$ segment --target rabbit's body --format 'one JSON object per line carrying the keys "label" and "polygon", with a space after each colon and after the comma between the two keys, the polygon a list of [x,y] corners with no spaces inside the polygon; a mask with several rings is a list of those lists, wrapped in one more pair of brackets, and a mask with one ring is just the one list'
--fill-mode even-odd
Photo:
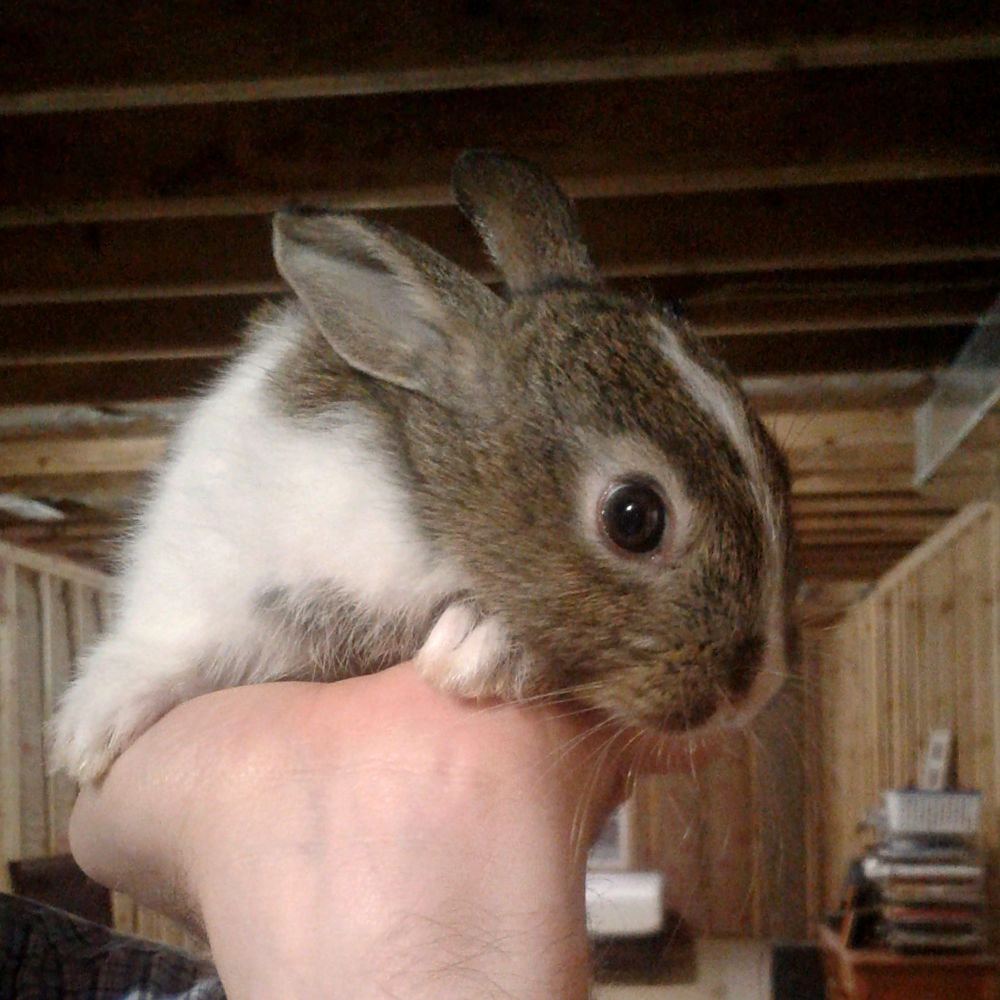
{"label": "rabbit's body", "polygon": [[[459,568],[447,562],[420,529],[379,426],[358,403],[331,404],[327,417],[296,423],[278,410],[270,382],[278,363],[293,348],[305,325],[302,315],[287,309],[199,402],[178,435],[129,546],[120,580],[120,601],[113,630],[82,662],[79,682],[71,687],[61,708],[62,756],[73,756],[83,777],[105,762],[89,763],[96,748],[69,742],[89,735],[87,720],[113,716],[123,735],[143,729],[176,702],[218,687],[296,676],[329,678],[387,665],[412,655],[429,628],[432,613],[465,583]],[[122,714],[130,702],[143,712],[138,718]]]}
{"label": "rabbit's body", "polygon": [[98,777],[126,744],[174,704],[212,688],[294,676],[330,678],[371,671],[411,656],[434,683],[466,695],[572,694],[629,722],[675,730],[736,713],[760,701],[780,670],[787,522],[785,473],[774,448],[733,382],[683,326],[649,303],[611,294],[600,287],[558,189],[533,167],[487,154],[470,154],[455,174],[459,199],[484,235],[512,290],[510,305],[414,240],[350,217],[293,211],[276,221],[276,259],[299,299],[258,318],[247,346],[182,427],[126,554],[120,611],[108,636],[86,657],[55,718],[54,760],[81,781]]}

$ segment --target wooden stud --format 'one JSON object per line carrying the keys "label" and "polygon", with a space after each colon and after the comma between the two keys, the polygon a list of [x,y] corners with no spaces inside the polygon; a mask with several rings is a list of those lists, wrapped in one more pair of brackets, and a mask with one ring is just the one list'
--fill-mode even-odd
{"label": "wooden stud", "polygon": [[17,701],[19,734],[18,755],[14,762],[20,780],[21,837],[19,857],[28,858],[46,855],[48,845],[45,761],[42,733],[43,708],[42,687],[43,659],[43,639],[40,592],[43,574],[19,566],[17,573],[17,671],[19,675]]}
{"label": "wooden stud", "polygon": [[17,567],[9,552],[0,550],[0,651],[0,890],[10,891],[10,883],[7,862],[21,856],[21,794],[19,769],[14,765],[19,759],[20,726],[19,711],[19,673],[17,667]]}
{"label": "wooden stud", "polygon": [[976,748],[976,741],[979,728],[976,721],[976,692],[982,668],[978,660],[976,645],[977,619],[982,613],[981,607],[980,566],[981,562],[982,532],[969,529],[962,532],[955,540],[953,589],[954,601],[954,725],[953,729],[958,779],[963,786],[974,788],[984,786]]}
{"label": "wooden stud", "polygon": [[[54,575],[49,577],[49,587],[52,624],[49,643],[49,670],[45,701],[46,717],[50,718],[71,677],[76,653],[71,626],[71,597],[73,584]],[[76,793],[75,783],[62,773],[48,776],[50,849],[51,853],[63,853],[69,850],[68,823]]]}

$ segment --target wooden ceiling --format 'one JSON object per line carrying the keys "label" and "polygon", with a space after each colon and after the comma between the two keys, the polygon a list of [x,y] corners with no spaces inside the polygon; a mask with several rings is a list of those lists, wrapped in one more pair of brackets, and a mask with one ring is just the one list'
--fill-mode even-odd
{"label": "wooden ceiling", "polygon": [[[289,200],[314,200],[371,213],[411,232],[478,273],[489,274],[482,252],[448,197],[447,178],[455,153],[468,146],[502,148],[547,165],[575,196],[593,257],[610,278],[673,299],[736,370],[790,453],[803,574],[810,579],[872,579],[927,535],[965,499],[997,490],[996,432],[989,421],[923,490],[913,487],[914,414],[1000,289],[1000,5],[842,1],[835,5],[609,0],[588,5],[499,0],[337,4],[243,0],[151,4],[106,0],[100,5],[39,0],[0,8],[0,493],[7,495],[2,537],[101,565],[187,394],[203,385],[236,343],[241,319],[259,299],[282,289],[270,258],[268,212]],[[12,511],[10,495],[44,502],[33,517]]]}

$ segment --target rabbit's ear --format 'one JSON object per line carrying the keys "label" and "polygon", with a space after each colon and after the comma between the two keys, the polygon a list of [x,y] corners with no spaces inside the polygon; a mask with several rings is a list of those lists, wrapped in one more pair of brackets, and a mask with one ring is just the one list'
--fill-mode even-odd
{"label": "rabbit's ear", "polygon": [[276,214],[273,229],[274,256],[278,268],[334,350],[352,367],[371,376],[446,402],[463,387],[463,378],[474,378],[476,333],[489,323],[501,307],[501,300],[481,283],[421,243],[394,230],[347,215],[312,209],[292,209]]}
{"label": "rabbit's ear", "polygon": [[599,279],[579,234],[573,206],[551,178],[536,166],[517,158],[489,151],[470,150],[461,155],[453,170],[452,185],[460,207],[477,228],[512,293],[516,294],[561,284],[597,284]]}

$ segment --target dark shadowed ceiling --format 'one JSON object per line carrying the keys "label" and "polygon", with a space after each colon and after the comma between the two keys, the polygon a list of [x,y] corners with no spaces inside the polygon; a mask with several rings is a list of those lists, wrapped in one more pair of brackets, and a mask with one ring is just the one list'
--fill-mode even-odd
{"label": "dark shadowed ceiling", "polygon": [[923,488],[914,487],[915,414],[1000,291],[1000,4],[842,2],[826,5],[612,1],[587,5],[483,0],[342,4],[252,2],[78,3],[45,1],[0,5],[0,481],[2,538],[101,565],[187,394],[202,385],[235,345],[241,317],[281,287],[270,257],[268,212],[290,200],[317,200],[396,223],[480,274],[489,275],[484,255],[448,197],[447,178],[455,153],[468,146],[503,148],[541,162],[574,194],[593,257],[611,280],[648,289],[676,302],[736,371],[790,453],[803,574],[814,579],[870,579],[897,560],[968,499],[997,492],[996,429],[989,418]]}

